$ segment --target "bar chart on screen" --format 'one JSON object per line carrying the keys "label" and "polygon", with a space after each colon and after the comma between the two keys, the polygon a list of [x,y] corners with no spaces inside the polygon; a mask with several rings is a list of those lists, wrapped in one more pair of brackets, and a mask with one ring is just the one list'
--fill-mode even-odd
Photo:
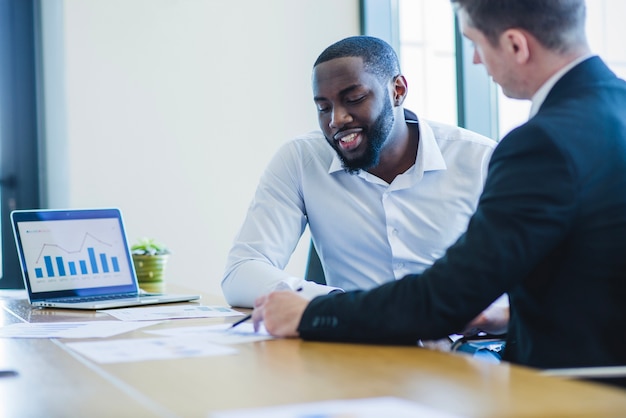
{"label": "bar chart on screen", "polygon": [[63,286],[68,282],[81,282],[81,287],[126,284],[131,271],[125,244],[121,230],[116,220],[101,220],[69,221],[42,221],[20,224],[21,234],[28,236],[28,244],[24,249],[24,255],[29,274],[34,280],[30,282],[41,291],[51,291]]}
{"label": "bar chart on screen", "polygon": [[[119,260],[118,256],[107,254],[107,246],[109,250],[113,246],[88,233],[85,233],[82,240],[81,245],[78,249],[72,250],[60,247],[58,244],[50,243],[43,243],[40,254],[34,266],[44,264],[40,267],[34,267],[35,277],[40,279],[44,278],[99,274],[116,273],[120,272]],[[94,241],[101,247],[105,247],[105,250],[96,250],[95,246],[91,245],[87,241]],[[62,255],[50,255],[55,252]]]}

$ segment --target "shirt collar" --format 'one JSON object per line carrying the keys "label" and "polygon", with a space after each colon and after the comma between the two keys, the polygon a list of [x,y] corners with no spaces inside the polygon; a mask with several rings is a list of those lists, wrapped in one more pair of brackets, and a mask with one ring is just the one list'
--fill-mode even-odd
{"label": "shirt collar", "polygon": [[344,170],[342,163],[338,156],[336,152],[333,147],[333,156],[332,161],[329,168],[329,174],[335,172]]}
{"label": "shirt collar", "polygon": [[529,119],[536,115],[549,93],[556,83],[569,71],[574,67],[583,61],[594,55],[590,53],[579,57],[563,67],[548,79],[535,93],[532,98],[532,102],[530,112]]}
{"label": "shirt collar", "polygon": [[443,170],[448,169],[432,129],[428,124],[422,121],[419,126],[420,134],[419,138],[420,138],[416,160],[416,165],[421,178],[421,173],[428,171]]}

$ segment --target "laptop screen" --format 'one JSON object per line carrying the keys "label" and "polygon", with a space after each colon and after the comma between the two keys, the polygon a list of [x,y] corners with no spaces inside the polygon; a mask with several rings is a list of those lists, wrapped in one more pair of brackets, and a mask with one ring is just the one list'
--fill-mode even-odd
{"label": "laptop screen", "polygon": [[116,209],[76,209],[72,210],[32,210],[12,212],[11,217],[24,280],[32,301],[61,297],[83,296],[136,292],[137,288],[131,257],[126,238],[120,211]]}

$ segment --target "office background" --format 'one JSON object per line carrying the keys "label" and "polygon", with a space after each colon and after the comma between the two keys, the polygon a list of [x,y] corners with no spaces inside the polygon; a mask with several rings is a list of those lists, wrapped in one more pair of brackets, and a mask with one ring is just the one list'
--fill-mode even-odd
{"label": "office background", "polygon": [[[280,145],[295,135],[318,128],[310,87],[311,66],[319,53],[335,40],[362,33],[361,8],[388,4],[393,16],[372,12],[369,19],[379,16],[385,28],[392,28],[389,39],[399,51],[410,90],[407,106],[423,117],[450,123],[457,123],[454,21],[448,0],[49,0],[35,1],[40,43],[38,69],[41,84],[37,85],[40,195],[42,205],[53,208],[119,206],[124,213],[131,242],[146,235],[166,243],[173,252],[167,272],[168,280],[213,293],[217,293],[227,252],[244,216],[262,170]],[[593,49],[604,57],[618,74],[626,75],[626,52],[619,44],[623,30],[619,17],[626,13],[626,3],[621,0],[589,0],[589,34]],[[480,83],[466,82],[484,93],[491,107],[472,106],[484,114],[501,109],[490,122],[494,139],[526,118],[528,105],[503,98],[495,87],[482,88]],[[303,274],[309,241],[306,234],[287,269],[294,274]]]}
{"label": "office background", "polygon": [[[217,293],[228,249],[242,221],[262,170],[278,147],[292,136],[318,128],[310,87],[311,66],[323,48],[342,37],[359,34],[358,1],[312,0],[208,0],[48,0],[41,2],[45,117],[44,191],[48,207],[80,207],[117,206],[123,209],[130,241],[146,235],[166,243],[172,251],[167,272],[168,280]],[[295,273],[302,274],[307,251],[299,251],[292,264]]]}

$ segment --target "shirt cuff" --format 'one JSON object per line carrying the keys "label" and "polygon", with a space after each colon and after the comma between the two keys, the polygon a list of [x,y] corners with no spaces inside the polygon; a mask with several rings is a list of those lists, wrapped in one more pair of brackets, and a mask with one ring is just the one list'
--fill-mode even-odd
{"label": "shirt cuff", "polygon": [[286,290],[299,291],[302,296],[310,300],[315,297],[328,294],[332,292],[343,292],[343,290],[339,288],[320,284],[314,282],[291,276],[280,281],[273,290],[277,291],[282,290]]}

